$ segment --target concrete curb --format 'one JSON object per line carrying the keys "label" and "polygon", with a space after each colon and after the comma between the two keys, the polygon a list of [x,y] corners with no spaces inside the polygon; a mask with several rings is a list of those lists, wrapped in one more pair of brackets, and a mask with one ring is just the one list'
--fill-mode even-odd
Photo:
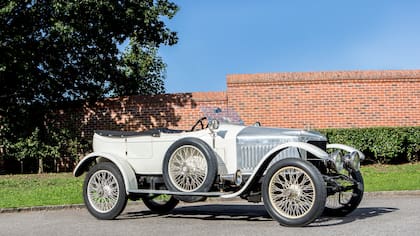
{"label": "concrete curb", "polygon": [[397,196],[420,196],[420,190],[405,190],[403,191],[389,191],[371,192],[366,192],[365,191],[364,196],[370,198],[382,196],[390,196],[388,197]]}
{"label": "concrete curb", "polygon": [[14,208],[0,208],[0,214],[3,213],[13,213],[24,212],[43,211],[57,210],[70,209],[76,209],[85,208],[85,205],[83,204],[72,204],[70,205],[63,205],[43,206],[26,207]]}
{"label": "concrete curb", "polygon": [[[43,206],[26,207],[16,208],[0,208],[0,214],[5,213],[33,212],[42,211],[62,210],[69,209],[80,209],[85,208],[85,204],[72,204],[70,205],[65,205]],[[390,197],[397,196],[420,196],[420,190],[409,190],[405,191],[392,191],[370,192],[365,192],[363,197],[369,198],[382,197],[386,196]],[[221,203],[232,201],[246,201],[239,198],[229,199],[211,198],[206,201],[212,203]],[[128,202],[129,205],[141,204],[143,203],[137,202]]]}

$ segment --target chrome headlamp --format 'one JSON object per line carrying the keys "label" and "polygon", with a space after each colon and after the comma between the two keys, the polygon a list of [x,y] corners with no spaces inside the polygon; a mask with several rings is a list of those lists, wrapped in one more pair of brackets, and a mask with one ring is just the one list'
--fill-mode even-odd
{"label": "chrome headlamp", "polygon": [[332,162],[333,160],[333,170],[334,168],[337,172],[341,172],[342,171],[344,167],[343,158],[340,150],[338,150],[334,152],[330,155]]}
{"label": "chrome headlamp", "polygon": [[361,160],[359,153],[356,151],[351,152],[351,153],[344,156],[344,164],[346,168],[349,168],[353,170],[358,171],[360,168],[360,158]]}

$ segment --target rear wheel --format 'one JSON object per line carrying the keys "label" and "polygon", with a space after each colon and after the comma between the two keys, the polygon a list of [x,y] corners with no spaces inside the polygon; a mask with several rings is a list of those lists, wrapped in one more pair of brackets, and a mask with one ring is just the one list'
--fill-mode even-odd
{"label": "rear wheel", "polygon": [[92,167],[86,176],[84,183],[83,192],[84,201],[87,208],[90,213],[97,218],[105,220],[113,219],[119,215],[124,209],[126,205],[128,197],[127,196],[124,182],[119,170],[113,163],[107,162],[103,162]]}
{"label": "rear wheel", "polygon": [[176,207],[179,202],[180,201],[173,197],[175,196],[161,195],[155,195],[157,196],[145,197],[142,199],[144,203],[152,212],[161,214],[170,212],[172,210]]}
{"label": "rear wheel", "polygon": [[264,178],[262,187],[264,204],[269,214],[282,225],[287,226],[301,226],[306,225],[314,221],[323,211],[326,198],[326,190],[324,182],[319,170],[310,163],[296,158],[289,158],[277,162],[270,167]]}
{"label": "rear wheel", "polygon": [[328,216],[340,216],[338,217],[344,216],[350,213],[356,209],[360,203],[363,197],[364,189],[364,185],[363,178],[360,171],[353,171],[347,175],[358,183],[354,187],[348,191],[338,192],[333,195],[328,196],[326,202],[325,208],[323,213]]}

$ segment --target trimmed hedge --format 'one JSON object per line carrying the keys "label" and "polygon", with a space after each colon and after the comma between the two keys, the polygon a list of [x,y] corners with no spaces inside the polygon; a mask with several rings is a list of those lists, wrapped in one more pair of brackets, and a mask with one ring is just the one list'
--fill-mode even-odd
{"label": "trimmed hedge", "polygon": [[328,137],[329,143],[340,143],[352,146],[359,149],[361,151],[366,155],[366,162],[377,163],[397,163],[414,162],[419,160],[420,152],[420,127],[397,127],[393,128],[389,127],[377,127],[373,128],[363,128],[341,129],[330,129],[318,130]]}

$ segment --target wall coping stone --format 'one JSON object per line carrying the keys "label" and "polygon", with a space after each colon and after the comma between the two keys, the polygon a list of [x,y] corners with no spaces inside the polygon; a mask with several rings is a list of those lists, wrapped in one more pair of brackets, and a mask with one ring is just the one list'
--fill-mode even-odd
{"label": "wall coping stone", "polygon": [[242,84],[249,84],[294,83],[337,83],[353,81],[369,82],[370,81],[399,81],[403,80],[418,81],[420,80],[420,70],[373,70],[369,71],[338,71],[316,72],[291,72],[269,73],[243,74],[235,74],[227,75],[227,80],[228,88],[234,86],[238,86]]}

